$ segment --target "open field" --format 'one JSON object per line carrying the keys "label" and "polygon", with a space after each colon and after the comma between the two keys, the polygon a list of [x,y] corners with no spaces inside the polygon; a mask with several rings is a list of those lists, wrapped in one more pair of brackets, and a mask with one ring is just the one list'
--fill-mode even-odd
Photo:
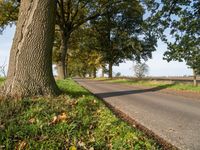
{"label": "open field", "polygon": [[[188,83],[192,84],[193,82],[193,77],[144,77],[143,80],[148,80],[146,81],[150,80],[163,81],[169,81],[183,83]],[[134,77],[125,77],[121,76],[123,77],[114,77],[114,79],[125,79],[134,80],[138,80],[138,78]],[[197,77],[197,82],[200,83],[200,77]],[[98,78],[98,80],[103,80],[108,78]]]}
{"label": "open field", "polygon": [[101,80],[113,83],[122,83],[135,86],[141,86],[152,87],[156,87],[164,89],[169,89],[189,91],[198,92],[200,93],[200,86],[195,87],[190,83],[188,83],[176,82],[169,79],[168,80],[164,80],[148,79],[139,79],[141,80],[134,78],[115,78],[111,79],[105,78],[98,78],[94,80]]}
{"label": "open field", "polygon": [[56,98],[43,98],[43,97],[19,100],[0,100],[0,149],[64,149],[68,148],[72,150],[81,149],[91,149],[89,150],[98,149],[133,149],[137,150],[142,149],[147,149],[151,150],[156,149],[163,149],[156,142],[143,134],[142,132],[119,119],[104,105],[102,101],[91,95],[88,91],[81,87],[69,78],[68,80],[57,81],[59,87],[66,93]]}
{"label": "open field", "polygon": [[[148,77],[144,79],[148,80],[152,80],[163,81],[169,81],[181,83],[188,83],[192,84],[193,82],[193,77]],[[200,83],[200,77],[197,77],[197,82]]]}

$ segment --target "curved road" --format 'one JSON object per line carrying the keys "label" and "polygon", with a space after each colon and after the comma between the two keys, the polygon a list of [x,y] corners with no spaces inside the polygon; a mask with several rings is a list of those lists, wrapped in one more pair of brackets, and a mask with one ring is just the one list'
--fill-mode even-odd
{"label": "curved road", "polygon": [[75,79],[78,83],[86,88],[96,95],[102,98],[108,103],[114,107],[118,109],[139,123],[155,133],[157,135],[164,139],[168,142],[172,144],[182,150],[200,150],[200,100],[191,99],[183,97],[176,95],[166,94],[162,92],[159,92],[160,88],[142,89],[135,89],[131,86],[113,83],[108,83],[101,81],[96,81],[84,79]]}

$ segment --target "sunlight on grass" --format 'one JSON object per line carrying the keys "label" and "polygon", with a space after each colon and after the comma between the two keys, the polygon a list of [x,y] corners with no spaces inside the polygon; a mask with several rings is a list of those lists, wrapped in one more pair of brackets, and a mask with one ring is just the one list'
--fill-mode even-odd
{"label": "sunlight on grass", "polygon": [[161,148],[157,143],[143,134],[142,132],[130,126],[126,123],[119,119],[99,100],[93,96],[86,90],[70,79],[57,82],[59,86],[65,93],[59,97],[53,98],[40,98],[24,99],[19,101],[9,100],[0,101],[0,149],[70,149],[91,149],[89,150],[97,149],[101,150],[112,149],[133,149],[138,150],[143,149],[152,150]]}
{"label": "sunlight on grass", "polygon": [[184,83],[177,83],[170,81],[164,81],[148,80],[138,80],[122,79],[118,79],[108,80],[104,79],[105,81],[113,83],[122,83],[130,85],[140,86],[155,87],[159,87],[163,86],[161,87],[165,88],[179,90],[184,90],[191,91],[200,92],[200,86],[198,86],[196,87],[191,84],[187,83],[183,84]]}
{"label": "sunlight on grass", "polygon": [[5,80],[5,78],[0,77],[0,87],[2,85]]}

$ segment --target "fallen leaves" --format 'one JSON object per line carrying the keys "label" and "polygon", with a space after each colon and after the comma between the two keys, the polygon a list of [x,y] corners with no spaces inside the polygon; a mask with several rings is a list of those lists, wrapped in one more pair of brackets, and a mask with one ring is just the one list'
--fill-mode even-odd
{"label": "fallen leaves", "polygon": [[79,141],[78,144],[79,146],[85,149],[88,149],[85,147],[85,143],[81,141]]}
{"label": "fallen leaves", "polygon": [[93,102],[95,104],[98,102],[94,99]]}
{"label": "fallen leaves", "polygon": [[89,150],[94,150],[94,148],[92,147],[90,147]]}
{"label": "fallen leaves", "polygon": [[5,126],[2,124],[0,124],[0,129],[5,129]]}
{"label": "fallen leaves", "polygon": [[68,117],[69,118],[66,112],[62,112],[62,113],[58,115],[53,117],[52,122],[51,120],[50,124],[55,124],[59,122],[63,122],[67,121]]}
{"label": "fallen leaves", "polygon": [[71,150],[76,150],[78,149],[74,146],[72,146],[68,149]]}
{"label": "fallen leaves", "polygon": [[69,105],[73,107],[73,106],[77,105],[78,101],[76,100],[70,100],[72,101],[68,102]]}
{"label": "fallen leaves", "polygon": [[20,142],[16,145],[15,150],[24,150],[25,149],[27,145],[26,141],[18,141]]}
{"label": "fallen leaves", "polygon": [[[139,145],[145,149],[156,149],[153,142],[147,147],[143,141],[148,142],[148,140],[136,137],[144,136],[134,130],[121,121],[117,119],[115,115],[113,115],[109,109],[107,109],[103,103],[97,99],[89,95],[89,93],[82,96],[78,94],[74,96],[63,95],[60,97],[52,99],[44,98],[25,100],[20,101],[14,104],[9,101],[8,106],[6,102],[5,108],[1,108],[4,115],[1,114],[3,120],[0,119],[0,135],[7,135],[1,140],[0,149],[12,149],[16,150],[35,149],[60,149],[75,150],[79,149],[84,150],[89,150],[100,149],[99,146],[103,149],[124,149],[135,149],[133,148],[128,148],[131,142],[132,144],[139,143]],[[64,84],[62,88],[69,87],[69,84]],[[10,115],[10,110],[15,115]],[[70,93],[75,93],[78,91],[73,91]],[[129,137],[128,133],[133,133]],[[83,90],[82,93],[88,92]],[[59,143],[60,147],[57,148]],[[67,80],[62,82],[67,82]],[[138,142],[142,141],[142,143]]]}
{"label": "fallen leaves", "polygon": [[36,121],[36,119],[35,118],[31,118],[31,120],[30,118],[28,122],[31,124],[35,123]]}

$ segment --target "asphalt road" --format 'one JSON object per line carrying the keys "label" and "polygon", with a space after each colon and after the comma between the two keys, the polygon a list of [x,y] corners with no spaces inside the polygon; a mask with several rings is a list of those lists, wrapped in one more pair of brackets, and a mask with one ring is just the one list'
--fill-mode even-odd
{"label": "asphalt road", "polygon": [[131,86],[113,83],[108,83],[100,81],[96,81],[84,79],[75,79],[78,83],[106,101],[108,103],[114,107],[120,110],[127,115],[159,136],[180,149],[187,150],[200,150],[200,100],[191,99],[183,97],[176,95],[166,94],[159,91],[159,88],[145,89],[135,89]]}

